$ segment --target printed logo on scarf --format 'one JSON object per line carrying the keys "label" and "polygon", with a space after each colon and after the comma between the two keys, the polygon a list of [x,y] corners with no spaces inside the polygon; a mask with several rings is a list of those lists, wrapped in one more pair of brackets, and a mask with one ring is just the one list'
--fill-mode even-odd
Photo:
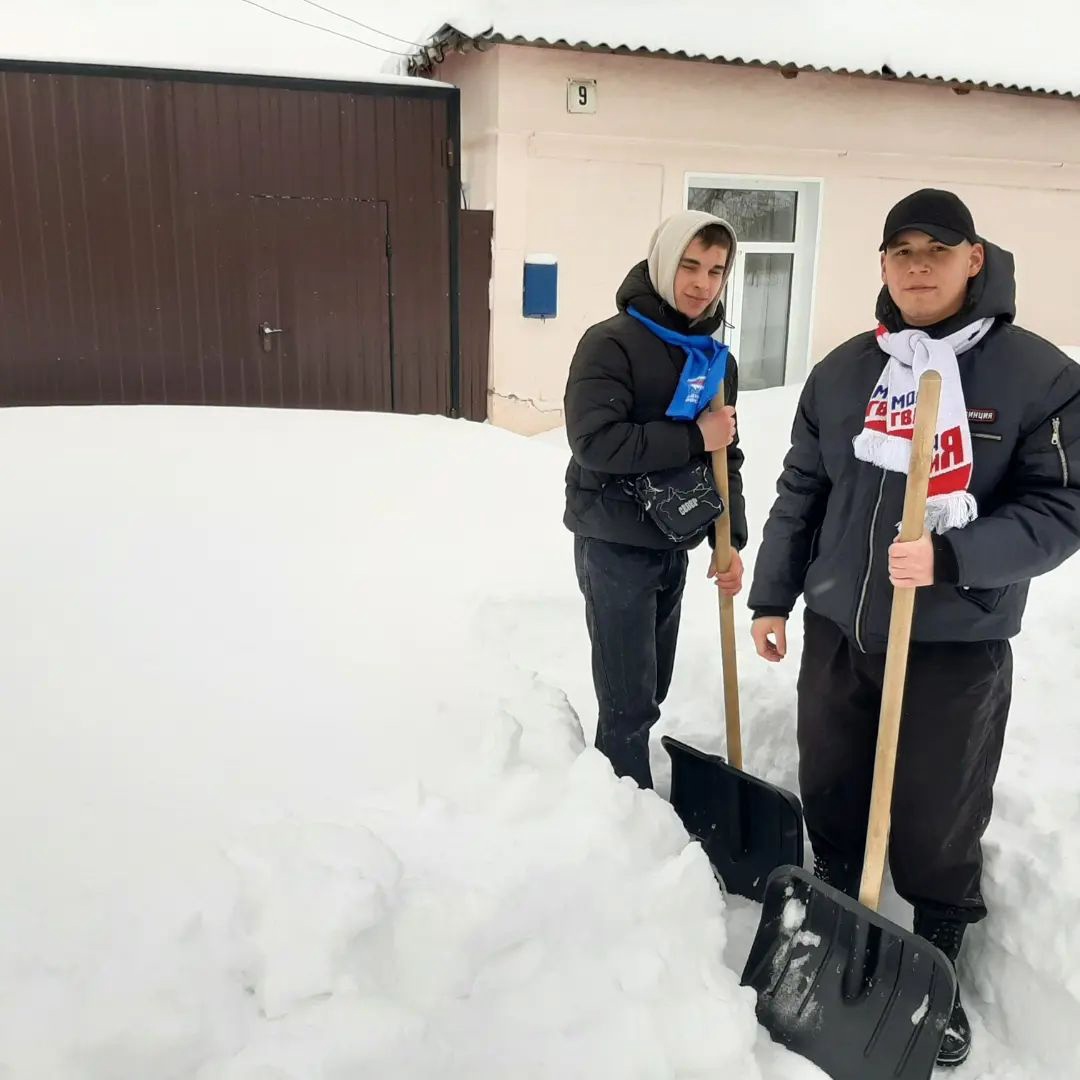
{"label": "printed logo on scarf", "polygon": [[973,465],[965,459],[963,432],[959,426],[946,429],[936,434],[928,495],[932,497],[937,494],[946,494],[959,488],[966,489],[970,483]]}
{"label": "printed logo on scarf", "polygon": [[693,376],[687,380],[687,387],[686,404],[693,405],[699,402],[706,383],[706,376]]}

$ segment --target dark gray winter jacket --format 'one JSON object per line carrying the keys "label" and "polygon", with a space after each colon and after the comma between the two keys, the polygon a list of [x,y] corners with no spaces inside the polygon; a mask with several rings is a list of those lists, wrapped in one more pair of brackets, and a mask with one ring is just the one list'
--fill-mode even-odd
{"label": "dark gray winter jacket", "polygon": [[[918,591],[912,637],[918,642],[1008,639],[1019,632],[1031,579],[1054,569],[1080,548],[1080,365],[1045,340],[1013,324],[1015,291],[1012,255],[988,243],[985,268],[973,282],[963,312],[928,332],[940,337],[980,317],[997,316],[996,325],[978,345],[958,357],[973,441],[974,468],[970,489],[980,507],[978,519],[935,539],[935,584]],[[901,521],[906,478],[856,459],[851,442],[862,429],[867,402],[886,360],[871,331],[843,343],[814,367],[805,384],[792,429],[792,441],[756,561],[748,605],[757,615],[789,614],[801,593],[808,608],[834,621],[867,653],[885,650],[892,598],[886,556]],[[878,319],[892,330],[903,326],[884,289],[878,303]]]}

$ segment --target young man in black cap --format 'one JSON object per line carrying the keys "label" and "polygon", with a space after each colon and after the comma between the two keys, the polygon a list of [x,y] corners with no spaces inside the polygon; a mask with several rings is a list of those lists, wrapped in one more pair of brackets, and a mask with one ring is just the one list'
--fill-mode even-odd
{"label": "young man in black cap", "polygon": [[[759,655],[775,663],[786,654],[785,621],[801,595],[805,600],[804,648],[798,686],[800,784],[817,876],[857,896],[864,846],[893,586],[918,587],[894,791],[889,861],[898,893],[914,906],[914,930],[941,948],[955,964],[966,926],[984,918],[981,839],[989,822],[1011,695],[1011,639],[1020,631],[1030,580],[1057,567],[1080,548],[1080,366],[1044,339],[1016,326],[1013,256],[978,236],[969,210],[953,193],[925,188],[900,201],[887,216],[880,250],[882,282],[876,313],[879,327],[843,343],[812,369],[801,396],[775,504],[765,527],[749,597]],[[929,491],[926,534],[913,543],[898,543],[918,379],[930,367],[943,376],[937,450]],[[958,1065],[969,1053],[971,1033],[959,996],[938,1061]]]}

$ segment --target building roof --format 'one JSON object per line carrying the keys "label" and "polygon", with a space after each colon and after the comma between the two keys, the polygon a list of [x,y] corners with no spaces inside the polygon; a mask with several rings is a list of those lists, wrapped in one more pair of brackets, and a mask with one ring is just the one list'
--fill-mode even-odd
{"label": "building roof", "polygon": [[695,59],[912,79],[934,79],[976,87],[1073,96],[1080,95],[1080,66],[1076,56],[1080,30],[1080,5],[1074,0],[1026,0],[1021,6],[1010,0],[738,0],[581,0],[478,0],[446,22],[441,33],[433,38],[436,49],[413,56],[412,70],[428,70],[439,55],[438,44],[485,41],[560,46],[586,50],[637,51]]}
{"label": "building roof", "polygon": [[326,0],[317,4],[298,0],[13,0],[0,0],[0,60],[176,70],[337,81],[432,86],[432,81],[388,72],[384,66],[388,59],[404,62],[422,39],[395,27],[371,0]]}

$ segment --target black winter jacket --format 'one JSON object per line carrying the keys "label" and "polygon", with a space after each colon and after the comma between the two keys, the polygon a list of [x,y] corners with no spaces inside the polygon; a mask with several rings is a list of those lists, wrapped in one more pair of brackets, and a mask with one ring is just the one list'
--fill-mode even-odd
{"label": "black winter jacket", "polygon": [[[696,547],[701,539],[678,545],[667,538],[616,481],[623,477],[683,465],[696,456],[708,459],[697,423],[673,420],[665,416],[686,361],[686,353],[676,345],[668,345],[625,311],[630,304],[645,317],[679,333],[713,334],[723,322],[722,305],[713,318],[690,327],[687,318],[666,304],[652,287],[645,261],[633,267],[616,294],[618,314],[586,330],[572,358],[564,400],[567,436],[573,454],[566,473],[565,524],[574,534],[620,544],[661,550]],[[741,472],[743,457],[736,438],[728,449],[732,546],[740,550],[747,539]],[[737,398],[737,365],[729,355],[725,380],[725,403],[735,406]]]}
{"label": "black winter jacket", "polygon": [[[1080,548],[1080,366],[1044,339],[1014,325],[1015,289],[1012,255],[988,243],[985,268],[973,282],[964,311],[928,332],[940,337],[980,317],[998,316],[996,324],[977,346],[957,357],[972,433],[974,466],[970,489],[979,506],[979,516],[967,526],[935,537],[935,584],[918,590],[912,636],[918,642],[1009,639],[1020,631],[1030,580],[1057,567]],[[870,331],[845,342],[814,367],[804,386],[792,429],[792,444],[777,485],[778,495],[764,529],[748,600],[756,615],[789,614],[801,593],[808,608],[836,622],[865,652],[883,652],[887,641],[892,594],[887,565],[889,545],[895,540],[902,514],[906,477],[857,460],[851,442],[862,429],[867,402],[887,359]],[[885,289],[878,303],[878,317],[891,331],[903,327]]]}

